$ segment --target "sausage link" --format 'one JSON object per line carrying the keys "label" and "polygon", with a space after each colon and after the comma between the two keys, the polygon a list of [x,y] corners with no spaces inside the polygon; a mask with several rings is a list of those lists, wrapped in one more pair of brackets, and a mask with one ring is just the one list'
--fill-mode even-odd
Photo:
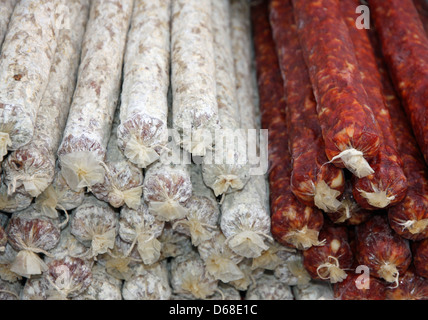
{"label": "sausage link", "polygon": [[428,83],[426,80],[428,76],[428,69],[426,66],[428,62],[428,38],[412,0],[393,0],[389,1],[375,0],[371,0],[369,3],[375,26],[379,36],[383,54],[392,78],[394,86],[402,100],[405,111],[411,123],[413,131],[426,163],[428,163],[428,124],[427,109]]}
{"label": "sausage link", "polygon": [[365,89],[368,95],[368,101],[375,117],[381,128],[381,143],[378,154],[373,158],[369,160],[369,164],[375,172],[363,178],[353,177],[353,191],[355,200],[359,203],[362,208],[375,210],[382,208],[390,207],[402,201],[406,194],[407,190],[407,180],[403,170],[403,164],[400,156],[397,150],[397,144],[392,123],[382,90],[382,84],[381,77],[377,68],[377,63],[372,45],[366,29],[358,29],[355,24],[355,8],[360,4],[358,0],[351,0],[347,1],[340,1],[340,7],[344,20],[347,25],[350,37],[353,43],[361,77]]}
{"label": "sausage link", "polygon": [[388,209],[388,217],[391,228],[401,236],[407,239],[416,241],[424,239],[428,237],[428,169],[415,137],[400,100],[394,88],[390,77],[381,51],[381,47],[376,33],[372,31],[370,34],[370,38],[376,53],[378,68],[382,78],[383,91],[390,116],[393,124],[393,128],[397,142],[397,148],[401,156],[403,163],[403,169],[408,181],[408,188],[406,196],[400,203],[395,206]]}
{"label": "sausage link", "polygon": [[262,128],[268,129],[269,149],[269,175],[271,222],[271,232],[274,239],[284,246],[299,248],[307,248],[319,243],[318,234],[324,221],[322,212],[316,208],[303,205],[293,194],[290,187],[291,169],[291,158],[288,148],[288,136],[285,111],[286,105],[284,95],[284,87],[269,21],[267,2],[261,2],[251,8],[258,88],[260,102],[261,124]]}
{"label": "sausage link", "polygon": [[19,0],[1,0],[0,3],[0,7],[2,8],[0,11],[0,49],[7,31],[9,22],[15,6],[18,1]]}
{"label": "sausage link", "polygon": [[379,150],[381,133],[378,125],[370,108],[368,99],[358,68],[358,64],[351,39],[345,23],[342,18],[338,0],[293,0],[295,19],[304,57],[307,64],[312,85],[317,103],[317,110],[325,144],[325,149],[328,159],[340,167],[345,167],[360,178],[374,172],[366,161],[376,156]]}
{"label": "sausage link", "polygon": [[336,211],[340,205],[338,198],[343,194],[345,181],[343,170],[328,162],[323,139],[316,109],[316,103],[311,84],[296,30],[297,28],[294,22],[293,9],[290,1],[280,1],[276,0],[270,2],[270,21],[280,63],[285,88],[286,106],[286,119],[289,132],[289,146],[292,157],[292,163],[291,190],[298,199],[308,206],[316,206],[324,211]]}

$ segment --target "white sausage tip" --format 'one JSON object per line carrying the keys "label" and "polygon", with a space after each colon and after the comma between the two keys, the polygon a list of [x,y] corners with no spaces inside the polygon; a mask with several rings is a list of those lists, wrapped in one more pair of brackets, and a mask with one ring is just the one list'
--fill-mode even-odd
{"label": "white sausage tip", "polygon": [[262,234],[249,230],[247,230],[227,238],[225,243],[228,245],[231,250],[237,254],[247,258],[255,258],[261,256],[262,252],[269,249],[269,248],[264,242],[263,236],[270,237],[266,235]]}
{"label": "white sausage tip", "polygon": [[315,206],[324,211],[325,212],[336,212],[339,208],[341,206],[341,202],[337,198],[340,194],[340,192],[334,189],[330,188],[326,182],[323,180],[317,183],[315,187],[314,200]]}
{"label": "white sausage tip", "polygon": [[353,148],[351,148],[341,152],[341,153],[331,159],[328,163],[330,163],[337,159],[341,159],[346,168],[359,178],[362,178],[374,173],[374,170],[372,169],[367,161],[364,157],[362,152],[357,150]]}
{"label": "white sausage tip", "polygon": [[234,190],[239,190],[243,188],[244,184],[240,178],[236,175],[232,175],[228,174],[230,175],[221,175],[217,178],[212,187],[213,190],[216,197],[227,192],[229,189]]}
{"label": "white sausage tip", "polygon": [[86,187],[90,187],[97,183],[103,183],[105,174],[105,169],[95,157],[93,153],[86,151],[80,151],[67,154],[60,157],[61,173],[69,187],[74,191],[78,191]]}
{"label": "white sausage tip", "polygon": [[304,250],[308,249],[313,246],[320,246],[325,244],[325,242],[320,242],[318,239],[319,232],[310,228],[309,230],[307,226],[305,226],[299,230],[290,231],[285,237],[285,241],[289,243],[295,247],[295,248],[300,250]]}
{"label": "white sausage tip", "polygon": [[4,156],[8,153],[8,146],[9,148],[12,144],[12,142],[9,134],[4,132],[0,132],[0,161],[2,161]]}
{"label": "white sausage tip", "polygon": [[142,142],[133,136],[131,136],[130,140],[126,144],[126,146],[124,150],[124,154],[130,161],[136,165],[141,168],[145,168],[152,163],[159,159],[159,154],[151,147],[147,146]]}
{"label": "white sausage tip", "polygon": [[388,206],[395,198],[395,196],[387,196],[387,190],[381,191],[376,188],[374,188],[374,192],[368,192],[358,189],[357,189],[360,193],[367,201],[371,206],[378,208],[384,208]]}
{"label": "white sausage tip", "polygon": [[165,201],[161,202],[154,201],[150,201],[148,207],[149,211],[157,217],[161,221],[169,221],[186,218],[187,213],[187,209],[182,206],[179,202],[169,198]]}

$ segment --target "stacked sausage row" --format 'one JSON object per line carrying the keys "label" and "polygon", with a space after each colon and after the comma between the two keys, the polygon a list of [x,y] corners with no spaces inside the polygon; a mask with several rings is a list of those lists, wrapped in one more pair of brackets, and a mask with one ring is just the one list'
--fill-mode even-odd
{"label": "stacked sausage row", "polygon": [[361,4],[358,0],[283,1],[272,0],[261,2],[254,7],[252,16],[262,122],[263,127],[269,129],[270,191],[273,237],[284,246],[296,248],[302,252],[304,266],[312,278],[333,284],[335,299],[428,299],[427,261],[428,213],[427,190],[428,172],[424,139],[428,135],[424,102],[424,51],[428,41],[422,22],[427,20],[422,13],[419,17],[416,7],[422,8],[421,2],[403,1],[386,2],[373,0],[369,2],[373,26],[369,30],[358,26],[358,9]]}
{"label": "stacked sausage row", "polygon": [[[160,0],[71,0],[2,0],[1,34],[0,81],[0,147],[3,159],[0,192],[0,299],[282,299],[332,298],[332,291],[327,285],[313,283],[303,266],[301,253],[281,245],[272,238],[267,183],[264,173],[252,174],[252,169],[257,169],[248,154],[250,146],[260,155],[263,151],[263,141],[249,135],[250,129],[260,129],[257,91],[255,86],[249,1],[240,0]],[[230,136],[238,141],[234,148],[218,142]],[[223,162],[208,161],[217,157],[217,150],[224,156]]]}

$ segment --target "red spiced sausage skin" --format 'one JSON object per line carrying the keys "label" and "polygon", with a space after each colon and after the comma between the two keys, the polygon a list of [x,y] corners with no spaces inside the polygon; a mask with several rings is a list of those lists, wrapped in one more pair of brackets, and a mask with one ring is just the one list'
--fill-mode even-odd
{"label": "red spiced sausage skin", "polygon": [[379,150],[381,133],[369,104],[368,98],[358,69],[358,62],[355,56],[353,44],[346,25],[342,18],[338,0],[293,0],[294,14],[303,53],[308,69],[317,104],[318,114],[325,144],[326,155],[333,163],[341,167],[345,167],[359,177],[364,177],[374,172],[366,161],[376,156]]}
{"label": "red spiced sausage skin", "polygon": [[285,112],[286,104],[285,104],[283,83],[268,18],[267,2],[261,2],[251,8],[251,13],[255,51],[257,76],[261,113],[262,128],[269,130],[269,173],[271,220],[271,229],[273,237],[280,243],[286,246],[305,249],[319,243],[318,234],[324,221],[322,212],[315,208],[306,206],[299,202],[290,190],[291,160],[288,148],[288,137]]}

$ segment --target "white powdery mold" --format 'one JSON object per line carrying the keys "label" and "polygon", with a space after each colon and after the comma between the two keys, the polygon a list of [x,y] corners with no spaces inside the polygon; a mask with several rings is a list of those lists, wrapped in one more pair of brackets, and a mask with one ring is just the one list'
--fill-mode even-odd
{"label": "white powdery mold", "polygon": [[203,241],[211,239],[214,235],[215,231],[219,229],[218,225],[220,214],[219,205],[213,192],[203,182],[201,170],[201,166],[197,164],[191,164],[191,181],[193,190],[192,195],[185,204],[185,208],[188,210],[185,218],[173,221],[173,228],[179,232],[185,234],[190,237],[194,246],[198,246]]}
{"label": "white powdery mold", "polygon": [[204,261],[207,272],[216,279],[226,283],[244,278],[244,274],[240,269],[238,265],[243,259],[243,257],[233,252],[225,243],[226,239],[224,235],[218,230],[211,239],[201,242],[197,248],[201,258]]}
{"label": "white powdery mold", "polygon": [[218,291],[218,280],[214,279],[206,270],[204,261],[201,258],[198,253],[192,251],[187,254],[179,256],[173,259],[170,264],[170,282],[174,294],[189,295],[199,299],[205,299]]}
{"label": "white powdery mold", "polygon": [[65,179],[72,190],[77,190],[91,186],[104,180],[105,173],[102,164],[105,158],[111,128],[120,93],[123,59],[127,34],[132,13],[133,0],[93,0],[91,4],[90,12],[82,46],[81,61],[79,67],[76,87],[58,153],[60,168]]}
{"label": "white powdery mold", "polygon": [[129,160],[140,168],[144,168],[159,159],[159,155],[164,151],[168,141],[168,130],[167,125],[168,109],[167,94],[169,85],[170,63],[170,38],[171,0],[152,1],[148,0],[135,1],[130,30],[128,34],[124,62],[124,79],[122,87],[120,115],[120,125],[118,129],[118,146]]}
{"label": "white powdery mold", "polygon": [[294,253],[296,250],[280,245],[278,242],[275,241],[268,244],[268,249],[262,252],[260,256],[252,259],[252,269],[256,269],[260,268],[268,270],[274,270],[283,263],[283,256],[290,252]]}
{"label": "white powdery mold", "polygon": [[122,281],[108,274],[105,267],[98,263],[95,263],[91,269],[92,277],[91,282],[88,288],[83,292],[74,298],[72,299],[75,300],[122,300]]}
{"label": "white powdery mold", "polygon": [[83,188],[77,191],[72,190],[68,185],[61,172],[57,170],[53,181],[35,200],[35,205],[45,216],[54,218],[58,216],[58,210],[67,211],[74,209],[81,205],[85,197],[85,191]]}
{"label": "white powdery mold", "polygon": [[159,239],[162,245],[161,251],[161,255],[159,260],[170,258],[174,258],[179,256],[188,254],[193,248],[190,237],[183,234],[174,230],[170,225],[166,224],[161,235]]}
{"label": "white powdery mold", "polygon": [[290,286],[303,285],[308,283],[311,279],[310,275],[306,270],[303,264],[303,255],[299,251],[294,253],[282,251],[280,257],[282,261],[274,270],[274,275],[285,284]]}
{"label": "white powdery mold", "polygon": [[230,285],[225,283],[219,282],[218,287],[218,292],[216,292],[211,296],[205,299],[208,300],[242,300],[241,294],[239,290]]}
{"label": "white powdery mold", "polygon": [[107,146],[106,157],[104,164],[105,173],[103,182],[95,184],[90,188],[92,193],[99,199],[108,203],[115,208],[119,208],[125,205],[133,209],[137,209],[140,203],[141,196],[142,198],[143,171],[126,158],[118,147],[117,129],[119,124],[119,112],[122,108],[122,105],[116,109],[109,141]]}
{"label": "white powdery mold", "polygon": [[334,295],[333,290],[331,284],[326,282],[321,282],[311,281],[306,284],[293,286],[292,289],[295,299],[296,300],[334,300]]}
{"label": "white powdery mold", "polygon": [[92,282],[92,263],[89,263],[79,258],[74,258],[68,256],[62,259],[49,261],[48,269],[45,275],[46,280],[49,284],[49,288],[47,294],[49,300],[68,300],[78,296],[84,292],[89,287]]}
{"label": "white powdery mold", "polygon": [[234,192],[225,196],[221,208],[221,215],[220,226],[222,231],[227,238],[227,243],[233,251],[247,258],[255,258],[260,256],[263,252],[269,248],[265,240],[273,241],[270,230],[270,214],[267,199],[266,185],[264,176],[252,176],[244,189],[239,191]]}
{"label": "white powdery mold", "polygon": [[[205,182],[214,192],[216,196],[242,189],[248,181],[250,177],[249,172],[250,168],[246,152],[247,151],[245,137],[240,130],[236,131],[240,126],[240,121],[239,106],[237,100],[236,83],[232,47],[230,25],[230,4],[228,0],[219,0],[215,1],[211,1],[211,16],[213,32],[213,41],[215,65],[216,83],[216,97],[218,106],[219,124],[221,129],[216,131],[214,154],[222,153],[223,157],[223,163],[207,164],[203,163],[203,173]],[[224,144],[216,144],[219,139],[229,138],[230,136],[239,140],[233,143],[233,150],[228,150],[228,146]]]}
{"label": "white powdery mold", "polygon": [[27,279],[21,292],[20,296],[20,300],[48,300],[48,294],[50,289],[50,285],[44,273],[43,275],[34,277]]}
{"label": "white powdery mold", "polygon": [[34,215],[34,210],[31,206],[30,208],[13,214],[8,222],[7,231],[9,242],[18,253],[10,268],[11,271],[23,277],[29,278],[33,275],[41,274],[47,270],[47,265],[38,254],[50,255],[49,251],[56,247],[60,239],[60,228],[57,221],[41,216]]}
{"label": "white powdery mold", "polygon": [[2,181],[0,184],[0,210],[7,213],[12,213],[23,210],[27,208],[31,205],[33,198],[29,195],[22,194],[18,192],[11,195],[9,195],[7,191],[7,187]]}
{"label": "white powdery mold", "polygon": [[162,221],[170,221],[184,218],[188,211],[185,207],[185,202],[192,196],[192,186],[189,166],[185,164],[175,165],[164,164],[160,162],[157,162],[148,167],[145,173],[143,188],[144,199],[148,204],[149,211],[156,216],[156,218]]}
{"label": "white powdery mold", "polygon": [[43,257],[46,264],[53,260],[58,260],[63,259],[68,256],[73,257],[82,257],[86,253],[87,249],[81,242],[77,240],[75,236],[71,234],[71,230],[70,226],[68,226],[61,231],[60,239],[58,245],[54,249],[50,250],[50,256]]}
{"label": "white powdery mold", "polygon": [[31,142],[11,153],[3,163],[4,179],[5,183],[8,187],[8,193],[11,194],[17,191],[21,193],[36,197],[48,187],[53,180],[55,172],[56,153],[60,143],[67,118],[76,81],[82,42],[89,10],[89,0],[64,1],[68,19],[73,22],[71,28],[60,29],[57,41],[57,47],[50,71],[48,84],[41,100],[34,126],[34,132]]}
{"label": "white powdery mold", "polygon": [[257,282],[252,284],[248,289],[245,295],[245,300],[294,300],[294,298],[291,287],[278,280],[274,275],[270,274],[265,274],[258,279],[257,278]]}
{"label": "white powdery mold", "polygon": [[0,12],[0,49],[3,42],[5,36],[7,32],[7,28],[14,8],[18,0],[2,0],[0,1],[2,10]]}
{"label": "white powdery mold", "polygon": [[2,47],[2,54],[0,58],[0,145],[0,158],[2,159],[8,150],[14,150],[30,142],[34,133],[34,128],[41,100],[48,84],[51,67],[55,56],[60,30],[66,26],[68,17],[63,0],[24,0],[17,3],[10,18],[6,35]]}
{"label": "white powdery mold", "polygon": [[154,215],[150,213],[146,204],[142,200],[139,207],[135,210],[129,208],[125,206],[121,209],[119,221],[119,231],[118,233],[122,240],[131,244],[126,255],[129,255],[134,248],[136,248],[143,263],[149,265],[158,261],[160,257],[162,245],[158,238],[161,236],[165,223],[156,219]]}
{"label": "white powdery mold", "polygon": [[123,282],[122,295],[124,300],[169,300],[172,292],[168,279],[168,271],[166,265],[166,261],[161,262],[148,266],[139,265],[135,267],[134,273],[132,277]]}
{"label": "white powdery mold", "polygon": [[73,210],[72,214],[70,216],[70,226],[72,235],[76,237],[81,243],[85,245],[88,249],[86,253],[82,255],[82,258],[96,258],[97,255],[105,253],[109,250],[113,249],[119,226],[119,214],[111,207],[106,203],[95,198],[94,196],[88,195],[80,206]]}
{"label": "white powdery mold", "polygon": [[246,291],[252,284],[256,283],[259,278],[263,275],[265,270],[261,268],[255,269],[252,268],[252,259],[246,258],[245,258],[238,265],[244,276],[243,278],[237,280],[231,281],[228,283],[231,285],[235,288],[240,291]]}
{"label": "white powdery mold", "polygon": [[171,81],[173,101],[173,126],[181,135],[180,145],[187,151],[198,156],[204,156],[212,146],[212,140],[205,136],[208,132],[212,137],[215,130],[218,126],[218,108],[216,98],[216,87],[215,64],[213,44],[213,34],[211,18],[211,0],[173,0],[172,5],[171,34]]}
{"label": "white powdery mold", "polygon": [[10,282],[15,282],[21,280],[22,278],[21,276],[11,271],[11,266],[15,260],[18,253],[9,243],[7,243],[3,252],[0,252],[0,279]]}
{"label": "white powdery mold", "polygon": [[23,285],[19,282],[10,282],[0,279],[0,301],[7,300],[20,300],[20,295],[22,291],[23,287]]}

